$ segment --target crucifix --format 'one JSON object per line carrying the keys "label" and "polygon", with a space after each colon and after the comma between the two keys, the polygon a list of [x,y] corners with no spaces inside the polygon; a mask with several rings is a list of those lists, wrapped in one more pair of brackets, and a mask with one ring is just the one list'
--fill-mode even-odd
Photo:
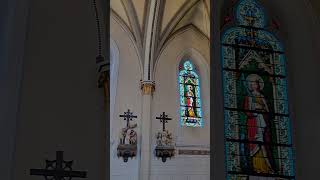
{"label": "crucifix", "polygon": [[164,111],[161,115],[160,113],[160,117],[156,117],[156,119],[159,119],[163,126],[163,131],[165,131],[165,124],[168,123],[168,120],[172,120],[172,118],[168,118],[168,114],[167,116],[165,113]]}
{"label": "crucifix", "polygon": [[126,126],[128,129],[129,125],[129,122],[132,121],[133,118],[137,118],[138,117],[132,114],[134,113],[129,111],[131,110],[129,108],[127,112],[124,112],[124,114],[119,116],[122,117],[123,117],[126,122],[127,120],[127,124]]}
{"label": "crucifix", "polygon": [[124,162],[127,162],[129,157],[133,158],[134,157],[136,156],[137,146],[137,132],[132,129],[136,127],[136,124],[132,125],[129,124],[133,119],[138,117],[132,114],[134,113],[130,111],[130,109],[128,109],[128,111],[123,114],[124,115],[118,115],[121,117],[127,122],[126,127],[127,128],[122,128],[122,136],[120,139],[120,144],[118,145],[117,152],[117,156],[119,157],[123,157]]}
{"label": "crucifix", "polygon": [[45,177],[45,180],[64,180],[67,178],[70,180],[75,177],[80,178],[86,178],[87,173],[83,171],[73,171],[72,168],[73,161],[65,161],[63,158],[63,151],[57,151],[56,154],[56,160],[52,161],[46,160],[46,168],[44,169],[31,169],[30,171],[30,175],[43,176]]}

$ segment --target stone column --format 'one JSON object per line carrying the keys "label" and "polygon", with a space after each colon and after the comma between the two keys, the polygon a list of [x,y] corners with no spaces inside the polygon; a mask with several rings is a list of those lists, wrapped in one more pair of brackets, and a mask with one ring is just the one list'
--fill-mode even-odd
{"label": "stone column", "polygon": [[141,148],[140,152],[141,154],[140,165],[139,180],[149,180],[150,178],[150,174],[151,156],[153,155],[151,147],[152,134],[151,133],[151,105],[152,95],[155,89],[155,85],[153,81],[142,81],[141,85],[141,89],[143,94],[143,105],[142,110],[141,131]]}
{"label": "stone column", "polygon": [[141,88],[143,96],[142,103],[143,103],[142,108],[141,131],[141,145],[140,154],[141,152],[139,175],[139,180],[150,180],[150,173],[151,157],[153,154],[153,149],[151,149],[151,141],[153,136],[151,133],[151,107],[152,95],[155,89],[154,81],[152,81],[153,59],[153,53],[155,48],[155,44],[151,42],[155,42],[155,37],[159,11],[159,5],[162,0],[150,0],[149,13],[148,12],[145,34],[144,55],[143,53],[144,59],[144,70],[143,79],[141,83]]}

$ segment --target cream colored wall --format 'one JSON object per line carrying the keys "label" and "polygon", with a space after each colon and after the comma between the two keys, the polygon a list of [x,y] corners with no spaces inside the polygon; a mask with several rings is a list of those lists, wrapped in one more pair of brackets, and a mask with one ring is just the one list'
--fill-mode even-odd
{"label": "cream colored wall", "polygon": [[[118,48],[119,54],[119,65],[116,91],[114,113],[110,120],[111,135],[110,144],[110,164],[111,180],[121,180],[125,179],[132,180],[138,180],[139,164],[140,155],[139,154],[141,135],[140,122],[142,110],[142,96],[140,88],[140,82],[142,75],[140,60],[138,56],[137,51],[132,39],[126,31],[125,27],[121,27],[120,23],[112,16],[110,19],[110,37],[114,42]],[[134,112],[134,114],[139,117],[133,121],[138,123],[138,127],[136,130],[138,134],[138,150],[137,157],[133,159],[129,159],[127,163],[124,163],[122,158],[117,158],[117,147],[119,143],[119,135],[121,131],[121,128],[125,127],[126,123],[123,119],[118,116],[129,109]],[[114,95],[111,91],[111,96],[115,96]]]}
{"label": "cream colored wall", "polygon": [[[157,131],[162,129],[160,122],[156,119],[162,112],[166,112],[172,119],[166,126],[169,131],[173,133],[178,147],[176,148],[181,149],[181,146],[187,146],[188,149],[193,148],[199,149],[207,147],[207,150],[210,144],[210,98],[209,65],[210,63],[209,40],[193,28],[189,28],[177,34],[169,41],[157,60],[155,68],[154,79],[156,84],[156,88],[152,102],[152,145],[155,145],[155,135]],[[180,127],[179,106],[178,73],[179,62],[185,57],[189,57],[199,70],[203,113],[204,124],[203,128]],[[151,180],[159,179],[163,180],[170,179],[198,179],[209,180],[210,169],[209,156],[188,156],[178,155],[165,163],[155,158],[154,154],[152,154]],[[155,146],[152,146],[153,151]]]}
{"label": "cream colored wall", "polygon": [[[151,103],[152,117],[150,120],[152,123],[152,151],[154,150],[155,140],[154,136],[157,130],[161,129],[160,122],[154,118],[164,111],[175,119],[166,126],[178,137],[177,142],[177,146],[189,146],[189,148],[204,149],[208,149],[210,142],[210,121],[209,99],[210,97],[209,88],[210,84],[209,79],[209,66],[210,62],[209,44],[209,40],[206,38],[194,28],[190,28],[175,35],[175,37],[168,41],[165,48],[158,59],[155,68],[154,78],[156,85],[156,89]],[[138,55],[136,47],[128,29],[120,22],[115,17],[111,17],[110,33],[111,37],[119,52],[119,65],[115,101],[114,113],[111,119],[110,125],[111,129],[111,147],[110,151],[111,167],[110,171],[112,180],[128,179],[133,180],[138,178],[139,163],[140,157],[139,147],[137,157],[133,159],[129,159],[128,163],[124,163],[122,159],[118,159],[116,155],[116,149],[119,142],[119,134],[120,130],[126,123],[117,116],[129,108],[134,111],[138,118],[141,117],[142,97],[140,86],[140,80],[142,76],[141,62]],[[199,68],[200,73],[201,93],[204,122],[204,128],[181,128],[179,122],[179,96],[177,80],[178,66],[181,60],[186,57],[190,57],[195,65]],[[209,179],[209,156],[184,156],[180,155],[164,164],[155,158],[152,152],[151,163],[151,179],[157,179],[176,178],[181,179],[185,178],[194,179],[201,179],[205,180]],[[143,135],[143,129],[140,129],[140,121],[138,121],[138,128],[137,130],[140,140]],[[111,54],[113,51],[114,44],[111,48]]]}

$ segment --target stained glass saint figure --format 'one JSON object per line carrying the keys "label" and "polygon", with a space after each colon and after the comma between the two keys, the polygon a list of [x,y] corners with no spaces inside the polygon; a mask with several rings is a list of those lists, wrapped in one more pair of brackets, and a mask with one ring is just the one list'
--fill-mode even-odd
{"label": "stained glass saint figure", "polygon": [[262,79],[259,75],[255,74],[250,74],[246,79],[248,95],[244,97],[243,109],[246,110],[247,134],[249,142],[261,142],[262,144],[251,143],[248,148],[250,153],[250,160],[252,163],[252,169],[258,173],[272,173],[274,172],[271,148],[263,143],[269,143],[272,137],[270,133],[270,118],[268,114],[269,108],[265,98],[261,91],[264,87],[264,83]]}
{"label": "stained glass saint figure", "polygon": [[193,64],[189,61],[185,61],[181,67],[180,66],[179,79],[180,101],[180,107],[181,125],[183,126],[198,127],[202,127],[203,124],[202,119],[201,101],[200,96],[200,86],[199,77],[195,71],[194,70]]}
{"label": "stained glass saint figure", "polygon": [[238,0],[236,4],[234,13],[236,18],[223,30],[222,39],[222,58],[223,80],[225,129],[226,175],[228,180],[262,180],[295,179],[293,150],[293,146],[291,136],[291,123],[288,104],[286,64],[284,53],[284,48],[278,39],[272,33],[267,30],[268,22],[263,9],[258,3],[258,0]]}
{"label": "stained glass saint figure", "polygon": [[193,86],[191,85],[187,85],[187,90],[186,94],[187,102],[187,106],[188,108],[186,114],[189,117],[196,117],[194,109],[195,108],[194,99],[195,97],[193,91]]}

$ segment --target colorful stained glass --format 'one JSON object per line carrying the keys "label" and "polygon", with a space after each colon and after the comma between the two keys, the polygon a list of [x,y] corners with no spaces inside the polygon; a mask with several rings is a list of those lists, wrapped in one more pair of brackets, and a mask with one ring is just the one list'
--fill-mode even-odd
{"label": "colorful stained glass", "polygon": [[193,127],[202,127],[203,125],[201,105],[200,90],[200,82],[199,77],[197,74],[191,61],[185,61],[180,68],[179,77],[178,79],[180,95],[180,112],[181,124],[182,126]]}
{"label": "colorful stained glass", "polygon": [[273,34],[265,30],[266,20],[263,9],[256,0],[239,0],[236,7],[237,25],[224,31],[222,38],[222,56],[224,91],[225,139],[226,160],[227,180],[264,180],[295,179],[294,167],[293,150],[291,136],[291,127],[288,107],[287,84],[285,57],[281,44]]}

